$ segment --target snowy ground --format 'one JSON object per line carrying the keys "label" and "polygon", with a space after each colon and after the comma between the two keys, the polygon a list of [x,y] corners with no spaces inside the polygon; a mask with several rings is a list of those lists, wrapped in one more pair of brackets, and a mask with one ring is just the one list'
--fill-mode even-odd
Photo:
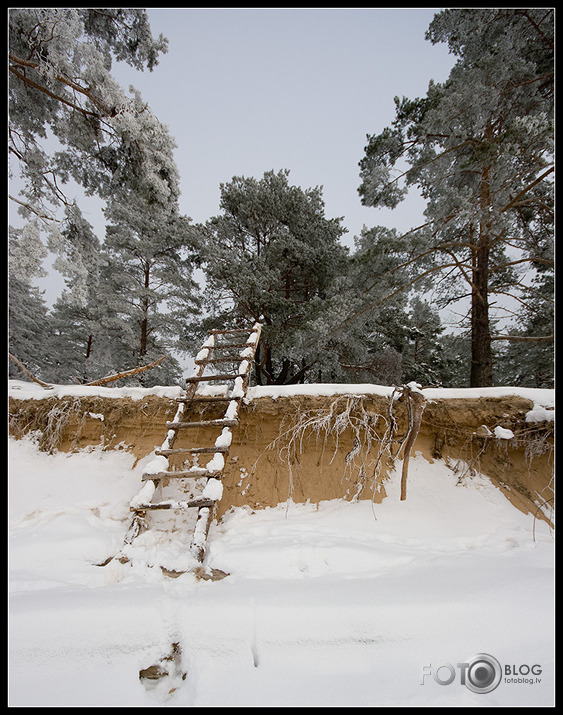
{"label": "snowy ground", "polygon": [[[128,501],[138,489],[144,461],[132,469],[133,457],[125,451],[45,455],[29,439],[9,441],[10,571],[9,630],[9,705],[14,706],[392,706],[550,706],[554,696],[554,542],[548,526],[520,513],[481,475],[458,484],[458,478],[442,461],[429,465],[420,455],[410,458],[408,501],[399,502],[397,474],[387,485],[388,496],[381,505],[335,501],[314,505],[286,504],[262,511],[234,510],[210,534],[209,566],[231,573],[221,581],[197,581],[192,573],[172,579],[146,562],[180,568],[190,564],[185,552],[190,538],[177,531],[171,538],[157,529],[142,535],[134,564],[95,565],[119,548],[128,523]],[[461,682],[461,664],[480,652],[496,657],[504,672],[499,686],[487,694],[473,692]],[[182,648],[181,671],[188,675],[147,690],[138,673],[169,652],[174,641]],[[438,684],[433,675],[444,681],[452,670],[456,678],[448,685]],[[523,675],[506,676],[504,670],[515,666]]]}

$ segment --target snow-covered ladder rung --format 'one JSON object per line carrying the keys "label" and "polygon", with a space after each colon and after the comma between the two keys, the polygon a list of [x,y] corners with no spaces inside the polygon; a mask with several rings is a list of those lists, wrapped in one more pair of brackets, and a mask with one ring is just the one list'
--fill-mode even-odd
{"label": "snow-covered ladder rung", "polygon": [[216,503],[217,500],[201,497],[200,497],[185,501],[179,500],[165,500],[157,502],[139,503],[139,505],[135,507],[134,511],[157,510],[178,510],[207,507],[213,507]]}
{"label": "snow-covered ladder rung", "polygon": [[[222,380],[227,381],[234,380],[239,377],[244,378],[246,373],[230,373],[228,374],[222,374],[202,376],[196,376],[190,377],[185,379],[186,383],[195,383],[213,381],[220,381]],[[207,363],[201,362],[197,364],[205,364]]]}
{"label": "snow-covered ladder rung", "polygon": [[180,470],[164,471],[153,473],[143,473],[141,478],[143,482],[149,480],[158,481],[165,479],[179,479],[200,478],[205,476],[210,477],[220,475],[223,469],[217,469],[211,470],[204,467],[202,468],[193,468],[186,470]]}
{"label": "snow-covered ladder rung", "polygon": [[195,422],[167,422],[166,424],[169,429],[180,429],[191,428],[227,426],[235,426],[239,424],[239,420],[237,419],[220,418],[220,419]]}
{"label": "snow-covered ladder rung", "polygon": [[180,448],[173,449],[155,450],[154,454],[158,456],[167,456],[185,454],[194,454],[217,453],[224,453],[228,452],[228,446],[216,446],[212,447],[202,447]]}

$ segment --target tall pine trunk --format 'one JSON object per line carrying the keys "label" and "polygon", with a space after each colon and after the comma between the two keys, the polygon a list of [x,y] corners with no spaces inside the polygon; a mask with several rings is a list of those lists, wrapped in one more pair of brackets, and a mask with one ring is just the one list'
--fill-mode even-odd
{"label": "tall pine trunk", "polygon": [[145,297],[141,300],[142,310],[142,316],[140,323],[140,336],[139,359],[140,360],[147,354],[148,348],[149,324],[148,316],[149,314],[150,301],[146,294],[150,286],[150,266],[147,262],[144,269],[144,279]]}
{"label": "tall pine trunk", "polygon": [[471,362],[470,387],[487,387],[493,385],[491,340],[488,297],[489,287],[489,268],[491,237],[491,226],[490,213],[491,205],[489,167],[484,167],[481,176],[480,207],[481,213],[478,241],[472,252],[472,284],[471,307]]}
{"label": "tall pine trunk", "polygon": [[473,273],[472,278],[473,282],[471,302],[471,364],[470,387],[485,387],[492,386],[492,360],[488,297],[488,273],[489,251],[488,242],[481,246],[481,241],[473,257]]}

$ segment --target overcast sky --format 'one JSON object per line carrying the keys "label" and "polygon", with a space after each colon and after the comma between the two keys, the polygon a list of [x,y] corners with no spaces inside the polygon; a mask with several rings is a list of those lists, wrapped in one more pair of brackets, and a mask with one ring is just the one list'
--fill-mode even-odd
{"label": "overcast sky", "polygon": [[290,183],[306,188],[322,185],[327,217],[343,216],[350,244],[363,226],[385,225],[407,230],[419,220],[423,206],[420,200],[389,213],[361,206],[358,193],[359,169],[367,134],[378,133],[394,119],[394,96],[418,97],[426,93],[429,80],[445,81],[454,62],[445,45],[433,45],[423,37],[437,9],[298,9],[258,9],[182,8],[148,10],[153,35],[163,34],[169,41],[169,50],[152,73],[116,68],[115,75],[123,85],[134,84],[177,142],[176,159],[181,179],[181,211],[199,222],[219,213],[219,185],[237,175],[261,177],[266,170],[289,169]]}
{"label": "overcast sky", "polygon": [[[153,36],[163,35],[169,39],[169,49],[153,72],[140,72],[116,62],[112,73],[126,90],[131,83],[138,89],[160,121],[167,125],[177,145],[175,157],[180,174],[180,211],[200,223],[219,213],[220,184],[240,175],[261,178],[265,171],[288,169],[290,183],[305,188],[322,186],[327,218],[341,217],[348,232],[343,241],[350,247],[363,226],[383,225],[405,231],[422,222],[423,201],[413,196],[393,211],[362,207],[357,191],[360,181],[358,164],[363,155],[367,134],[378,134],[394,120],[394,96],[414,98],[425,95],[430,80],[445,81],[455,60],[443,45],[432,45],[424,35],[438,8],[374,9],[179,8],[148,10]],[[63,287],[61,276],[52,274],[37,281],[50,305]],[[79,201],[100,239],[104,238],[103,218],[98,203]]]}

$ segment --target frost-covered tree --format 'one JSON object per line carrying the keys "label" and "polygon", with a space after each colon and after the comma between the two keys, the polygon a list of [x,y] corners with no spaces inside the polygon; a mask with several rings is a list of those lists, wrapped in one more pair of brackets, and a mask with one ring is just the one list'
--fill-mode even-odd
{"label": "frost-covered tree", "polygon": [[121,298],[111,290],[109,256],[90,225],[75,207],[65,207],[66,218],[62,230],[53,234],[49,247],[58,255],[53,266],[64,276],[66,287],[52,308],[49,321],[50,331],[47,341],[48,348],[43,373],[51,382],[87,382],[131,366],[130,347],[132,340],[129,327],[124,321],[119,309]]}
{"label": "frost-covered tree", "polygon": [[499,352],[499,361],[507,381],[511,384],[540,388],[554,388],[554,362],[555,358],[553,337],[554,313],[554,294],[553,275],[549,272],[538,275],[530,289],[534,290],[533,297],[522,306],[518,318],[516,327],[512,329],[509,341],[501,341],[503,347]]}
{"label": "frost-covered tree", "polygon": [[[346,381],[357,382],[378,382],[382,384],[399,384],[415,380],[423,384],[442,383],[447,379],[445,369],[449,360],[440,340],[443,328],[437,311],[415,294],[411,296],[407,288],[409,281],[420,287],[419,276],[408,263],[409,252],[416,249],[416,241],[398,236],[395,230],[378,226],[370,229],[364,228],[355,241],[355,250],[348,262],[346,286],[340,295],[347,294],[347,315],[339,327],[343,335],[340,362]],[[339,334],[335,326],[334,334]]]}
{"label": "frost-covered tree", "polygon": [[[109,260],[110,286],[121,301],[120,309],[133,337],[130,345],[131,357],[135,364],[146,364],[173,350],[184,352],[193,350],[191,343],[182,342],[186,326],[199,310],[198,288],[192,276],[194,264],[194,231],[189,219],[179,213],[179,178],[173,155],[175,145],[167,130],[147,108],[142,114],[142,132],[130,150],[136,159],[116,184],[105,211],[107,223],[105,246]],[[179,378],[179,365],[171,355],[157,370],[142,375],[142,381],[171,380]]]}
{"label": "frost-covered tree", "polygon": [[[31,221],[22,229],[9,228],[9,278],[8,347],[11,354],[26,365],[29,370],[38,374],[45,365],[46,349],[46,342],[49,333],[47,311],[47,306],[40,291],[32,282],[34,278],[44,275],[42,264],[47,252],[41,241],[37,221]],[[21,374],[14,364],[9,365],[10,377],[21,378]]]}
{"label": "frost-covered tree", "polygon": [[[22,183],[20,195],[14,197],[25,216],[39,216],[46,222],[57,222],[59,230],[51,230],[50,247],[60,255],[55,265],[64,275],[67,287],[53,310],[53,357],[51,373],[80,381],[152,361],[155,352],[161,358],[178,339],[180,314],[188,318],[194,306],[192,264],[187,248],[188,220],[178,212],[178,177],[173,158],[174,143],[166,130],[133,87],[127,96],[111,75],[113,61],[125,61],[138,70],[155,68],[160,53],[166,51],[166,39],[153,39],[145,10],[132,8],[32,8],[10,10],[10,110],[9,145],[13,176]],[[109,227],[105,243],[99,243],[65,191],[73,181],[87,194],[102,198]],[[154,371],[143,374],[142,380],[173,381],[179,374],[178,362],[171,356]]]}
{"label": "frost-covered tree", "polygon": [[266,172],[262,178],[234,177],[231,182],[221,185],[220,206],[222,213],[208,221],[201,231],[200,251],[207,280],[208,309],[220,325],[259,321],[265,325],[256,361],[258,383],[284,384],[305,379],[320,359],[319,350],[320,324],[333,283],[342,268],[347,250],[338,242],[345,231],[340,219],[327,219],[320,187],[304,190],[289,183],[289,170]]}
{"label": "frost-covered tree", "polygon": [[466,299],[469,303],[468,320],[471,339],[471,386],[493,385],[493,341],[514,337],[497,323],[502,314],[498,309],[506,295],[527,304],[534,294],[530,275],[553,268],[553,184],[554,156],[553,143],[554,13],[552,8],[526,9],[447,9],[436,15],[426,36],[434,43],[445,42],[458,59],[447,81],[442,84],[430,83],[426,97],[414,100],[396,98],[396,117],[392,126],[369,138],[360,166],[362,181],[359,191],[365,205],[396,207],[410,186],[417,186],[427,201],[427,224],[420,232],[419,251],[408,258],[409,265],[417,265],[421,276],[439,273],[444,305]]}
{"label": "frost-covered tree", "polygon": [[157,63],[159,53],[166,51],[166,39],[153,39],[145,10],[129,8],[11,8],[9,12],[9,149],[11,174],[22,182],[20,196],[12,196],[27,213],[53,219],[55,207],[72,203],[65,194],[63,183],[71,177],[90,195],[108,196],[112,190],[112,179],[116,171],[127,166],[131,138],[139,131],[135,127],[139,114],[135,101],[128,98],[111,75],[112,61],[123,61],[140,70],[146,67],[151,71]]}

